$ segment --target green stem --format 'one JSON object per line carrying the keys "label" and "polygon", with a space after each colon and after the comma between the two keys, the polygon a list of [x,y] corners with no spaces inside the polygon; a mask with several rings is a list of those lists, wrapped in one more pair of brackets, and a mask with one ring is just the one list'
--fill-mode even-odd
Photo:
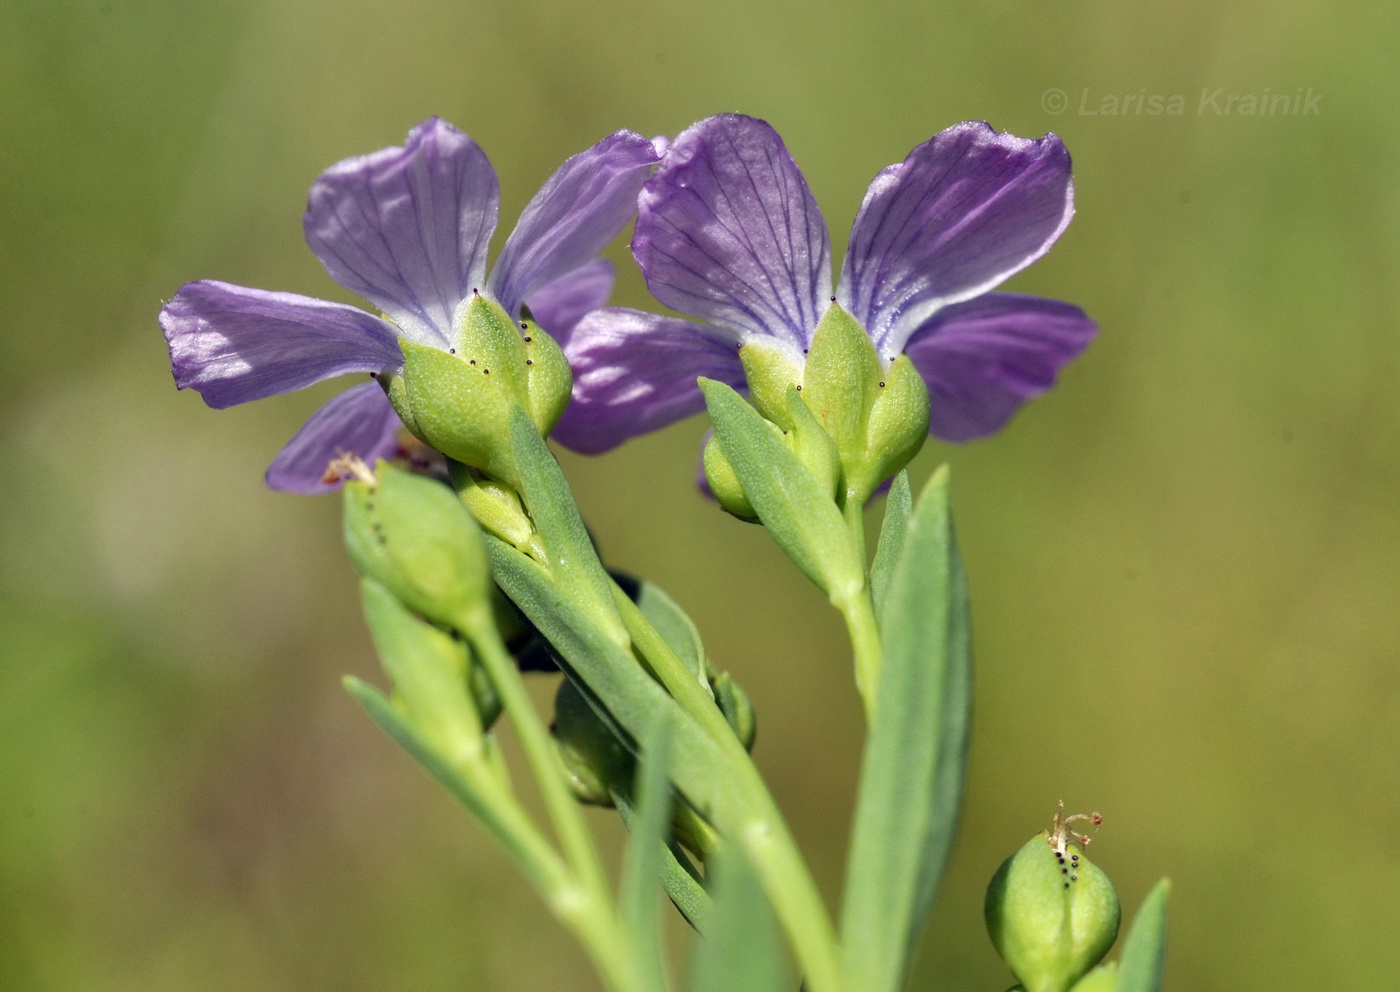
{"label": "green stem", "polygon": [[[883,647],[873,604],[867,567],[867,577],[860,589],[834,603],[844,620],[854,653],[856,683],[863,701],[868,725],[874,721],[880,671],[883,661]],[[858,501],[849,501],[843,508],[843,514],[861,562],[866,560],[863,510]]]}
{"label": "green stem", "polygon": [[574,930],[588,950],[600,972],[616,992],[651,992],[640,978],[640,966],[628,935],[622,932],[606,876],[593,841],[574,796],[569,792],[559,768],[549,734],[528,696],[521,675],[496,634],[493,621],[487,613],[464,626],[519,736],[523,751],[572,870],[568,884],[545,890],[554,912]]}
{"label": "green stem", "polygon": [[674,697],[720,745],[735,776],[750,798],[750,811],[756,815],[739,827],[743,841],[804,968],[810,992],[832,992],[840,988],[836,933],[824,903],[780,811],[755,765],[707,690],[624,592],[614,584],[614,595],[628,633],[657,676]]}

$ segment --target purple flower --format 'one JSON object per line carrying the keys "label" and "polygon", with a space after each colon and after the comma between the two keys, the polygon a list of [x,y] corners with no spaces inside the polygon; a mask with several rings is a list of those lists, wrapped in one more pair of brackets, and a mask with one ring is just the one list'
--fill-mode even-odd
{"label": "purple flower", "polygon": [[[394,373],[403,366],[399,338],[451,352],[459,341],[462,308],[478,290],[515,316],[525,304],[545,331],[565,335],[584,313],[604,303],[614,280],[610,264],[594,257],[632,216],[638,191],[658,156],[650,139],[620,130],[562,164],[528,205],[488,276],[486,250],[497,222],[499,195],[495,173],[483,152],[465,133],[434,117],[412,129],[405,145],[346,160],[325,171],[312,186],[303,225],[308,243],[334,280],[368,300],[383,316],[337,303],[206,280],[186,284],[160,312],[178,388],[194,387],[211,407],[221,408],[299,389],[343,373]],[[394,454],[402,425],[377,382],[362,382],[320,408],[274,459],[266,475],[270,487],[309,494],[334,488],[322,479],[330,460],[349,452],[368,460]]]}
{"label": "purple flower", "polygon": [[633,252],[657,300],[704,323],[615,308],[593,311],[560,340],[575,372],[573,400],[553,436],[571,448],[594,454],[704,409],[697,375],[746,388],[738,347],[755,340],[782,349],[799,370],[815,329],[829,306],[838,302],[864,327],[885,366],[906,352],[929,388],[932,434],[953,442],[974,439],[999,430],[1025,401],[1051,388],[1060,369],[1086,347],[1097,329],[1081,310],[1064,302],[989,291],[1043,255],[1067,226],[1074,210],[1069,154],[1055,134],[1034,141],[996,132],[983,122],[954,125],[913,150],[904,162],[882,170],[871,184],[855,222],[834,297],[828,232],[809,188],[777,133],[764,121],[737,115],[707,117],[677,137],[641,194]]}

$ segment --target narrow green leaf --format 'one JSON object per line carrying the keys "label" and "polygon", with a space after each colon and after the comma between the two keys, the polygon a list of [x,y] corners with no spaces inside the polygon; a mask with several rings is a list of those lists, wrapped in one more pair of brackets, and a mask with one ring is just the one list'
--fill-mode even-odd
{"label": "narrow green leaf", "polygon": [[[703,885],[700,874],[678,842],[671,840],[663,848],[659,872],[662,886],[679,912],[697,932],[704,933],[708,924],[711,907],[711,900]],[[629,833],[635,831],[637,813],[630,796],[621,790],[615,790],[613,794],[614,803]]]}
{"label": "narrow green leaf", "polygon": [[835,602],[861,591],[864,581],[864,562],[860,560],[832,494],[822,488],[783,441],[781,432],[725,384],[701,378],[700,382],[720,444],[760,519],[790,560]]}
{"label": "narrow green leaf", "polygon": [[644,579],[637,579],[640,588],[636,603],[637,607],[656,630],[702,684],[706,682],[705,652],[698,629],[692,620],[674,600],[658,586]]}
{"label": "narrow green leaf", "polygon": [[1170,880],[1162,879],[1151,890],[1135,916],[1124,944],[1116,992],[1159,992],[1163,977],[1167,916],[1167,905],[1170,888]]}
{"label": "narrow green leaf", "polygon": [[377,688],[353,676],[345,676],[343,685],[376,724],[418,763],[464,806],[490,826],[496,819],[490,805],[470,782],[424,739]]}
{"label": "narrow green leaf", "polygon": [[659,936],[659,909],[657,893],[663,855],[668,837],[672,802],[667,770],[670,746],[670,725],[663,715],[654,724],[644,741],[636,776],[636,817],[629,827],[630,835],[619,898],[622,923],[631,940],[643,975],[639,976],[642,986],[660,991],[667,987]]}
{"label": "narrow green leaf", "polygon": [[467,683],[469,656],[465,645],[412,613],[387,588],[370,578],[361,579],[362,600],[365,616],[376,648],[406,716],[422,736],[456,764],[480,757],[482,747],[482,725]]}
{"label": "narrow green leaf", "polygon": [[896,992],[900,987],[947,860],[959,806],[966,763],[971,695],[970,635],[966,583],[953,535],[946,468],[933,475],[917,502],[887,588],[882,629],[885,654],[875,715],[865,749],[847,878],[841,940],[845,955],[847,987],[862,992]]}
{"label": "narrow green leaf", "polygon": [[887,495],[880,534],[870,576],[872,599],[878,618],[881,613],[890,582],[904,546],[909,518],[912,512],[912,495],[907,471],[901,471],[896,477]]}
{"label": "narrow green leaf", "polygon": [[586,593],[600,623],[618,636],[626,638],[612,602],[611,581],[599,562],[584,523],[557,461],[523,410],[516,408],[511,423],[511,447],[522,476],[521,495],[549,555],[549,566],[558,584],[572,589],[576,601]]}
{"label": "narrow green leaf", "polygon": [[487,545],[497,583],[557,650],[575,684],[630,748],[643,739],[659,714],[667,714],[672,727],[671,779],[699,813],[714,824],[729,819],[746,804],[728,770],[728,763],[715,740],[689,716],[643,668],[625,644],[619,644],[599,622],[596,614],[579,608],[535,561],[499,539],[487,534]]}
{"label": "narrow green leaf", "polygon": [[752,867],[739,844],[728,846],[716,861],[712,921],[696,950],[692,965],[691,992],[789,992],[792,986],[776,921]]}

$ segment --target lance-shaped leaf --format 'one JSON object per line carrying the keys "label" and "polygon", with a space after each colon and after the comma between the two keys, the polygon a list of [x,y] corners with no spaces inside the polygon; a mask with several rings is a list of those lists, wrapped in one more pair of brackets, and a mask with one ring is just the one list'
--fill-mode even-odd
{"label": "lance-shaped leaf", "polygon": [[667,987],[660,944],[658,887],[666,844],[672,804],[667,769],[670,746],[670,725],[663,715],[653,726],[645,739],[636,776],[636,816],[629,825],[630,837],[620,890],[620,908],[624,926],[633,944],[643,984],[660,992]]}
{"label": "lance-shaped leaf", "polygon": [[1167,879],[1162,879],[1153,888],[1137,912],[1127,936],[1122,954],[1117,988],[1116,992],[1157,992],[1161,989],[1164,961],[1167,915],[1167,903],[1171,885]]}
{"label": "lance-shaped leaf", "polygon": [[761,521],[791,560],[836,603],[860,593],[864,584],[864,568],[830,492],[820,484],[784,442],[781,431],[752,408],[729,385],[702,378],[701,385],[714,424],[715,436]]}
{"label": "lance-shaped leaf", "polygon": [[884,515],[870,577],[872,600],[878,616],[882,613],[884,603],[896,565],[902,553],[913,503],[907,471],[901,471],[895,478],[886,499]]}
{"label": "lance-shaped leaf", "polygon": [[720,856],[715,867],[715,896],[711,922],[696,950],[692,968],[691,992],[789,992],[793,984],[789,978],[782,945],[772,911],[747,856],[740,845],[730,845]]}
{"label": "lance-shaped leaf", "polygon": [[894,992],[900,987],[949,854],[966,765],[971,694],[970,634],[966,582],[953,536],[946,467],[931,478],[915,506],[883,605],[882,638],[885,654],[877,704],[864,754],[843,910],[842,935],[848,988],[869,992]]}

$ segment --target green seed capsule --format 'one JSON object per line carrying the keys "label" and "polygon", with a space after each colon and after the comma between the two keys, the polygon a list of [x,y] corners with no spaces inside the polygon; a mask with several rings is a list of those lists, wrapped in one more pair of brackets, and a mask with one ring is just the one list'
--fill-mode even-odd
{"label": "green seed capsule", "polygon": [[1061,810],[1050,833],[1035,836],[1000,867],[989,886],[984,909],[993,945],[1028,992],[1067,992],[1104,958],[1116,938],[1121,915],[1117,894],[1107,876],[1088,860],[1083,850],[1089,839],[1069,831],[1069,824],[1083,815],[1066,818]]}

